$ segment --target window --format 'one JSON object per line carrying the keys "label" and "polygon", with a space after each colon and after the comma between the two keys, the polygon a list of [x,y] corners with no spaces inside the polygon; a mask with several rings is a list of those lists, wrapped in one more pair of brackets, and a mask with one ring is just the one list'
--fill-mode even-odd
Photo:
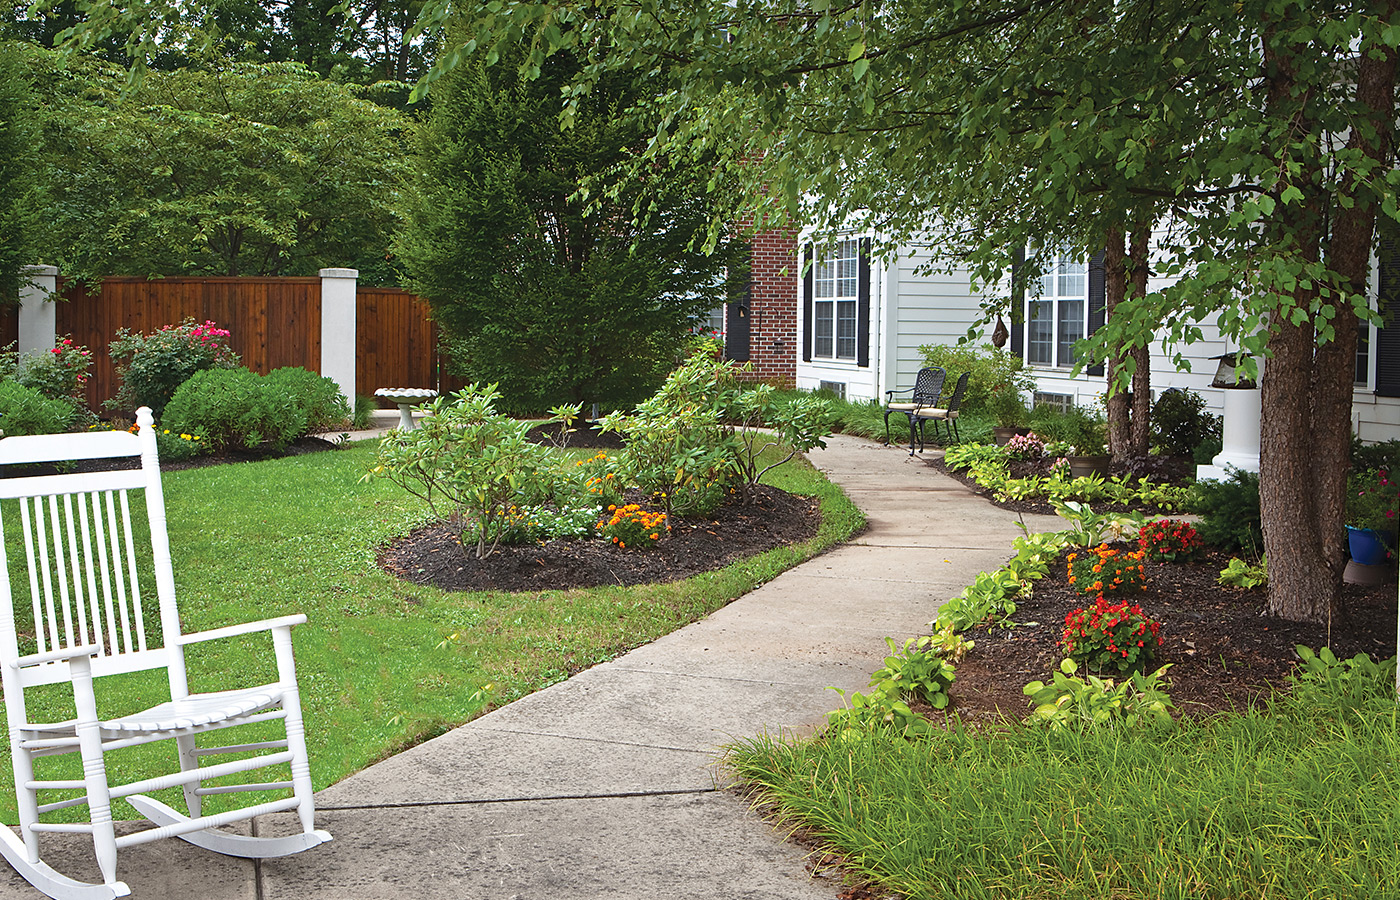
{"label": "window", "polygon": [[1026,329],[1026,362],[1031,365],[1068,368],[1075,364],[1074,344],[1085,337],[1088,301],[1088,276],[1086,264],[1064,254],[1055,254],[1040,281],[1040,294],[1027,300]]}
{"label": "window", "polygon": [[847,239],[817,250],[813,274],[812,333],[812,356],[817,359],[856,360],[858,347],[859,260],[859,240]]}
{"label": "window", "polygon": [[1358,336],[1356,352],[1354,380],[1356,387],[1364,389],[1370,384],[1370,364],[1371,324],[1364,320],[1358,323]]}

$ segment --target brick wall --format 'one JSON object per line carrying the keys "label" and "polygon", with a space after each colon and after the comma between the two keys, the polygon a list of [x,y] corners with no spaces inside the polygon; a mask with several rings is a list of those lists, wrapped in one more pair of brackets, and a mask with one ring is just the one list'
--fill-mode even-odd
{"label": "brick wall", "polygon": [[799,290],[796,229],[762,231],[752,238],[751,275],[752,281],[750,355],[756,379],[790,386],[795,383],[798,342],[797,321]]}

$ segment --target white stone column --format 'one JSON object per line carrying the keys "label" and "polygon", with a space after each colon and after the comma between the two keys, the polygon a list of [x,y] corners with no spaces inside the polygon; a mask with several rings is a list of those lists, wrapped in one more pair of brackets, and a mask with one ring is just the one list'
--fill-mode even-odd
{"label": "white stone column", "polygon": [[356,385],[356,291],[358,270],[345,268],[325,268],[318,272],[322,280],[321,293],[321,375],[332,378],[339,386],[342,393],[353,408]]}
{"label": "white stone column", "polygon": [[[1224,404],[1222,419],[1222,451],[1213,459],[1211,465],[1197,466],[1197,479],[1227,480],[1229,476],[1227,469],[1233,468],[1256,473],[1260,470],[1260,423],[1262,410],[1261,395],[1258,387],[1250,388],[1228,388],[1223,390]],[[1262,377],[1263,360],[1259,360],[1259,366]]]}
{"label": "white stone column", "polygon": [[21,274],[19,323],[17,348],[20,354],[32,351],[46,351],[54,347],[56,339],[56,307],[52,297],[56,293],[58,269],[53,266],[36,265],[26,267]]}

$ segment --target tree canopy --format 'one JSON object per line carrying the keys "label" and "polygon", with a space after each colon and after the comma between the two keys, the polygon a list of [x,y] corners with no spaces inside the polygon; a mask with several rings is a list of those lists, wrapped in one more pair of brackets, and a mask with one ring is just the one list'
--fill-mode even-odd
{"label": "tree canopy", "polygon": [[152,71],[127,93],[125,72],[85,58],[60,68],[46,51],[33,51],[43,108],[46,260],[73,276],[136,275],[309,275],[326,266],[355,266],[369,282],[392,279],[385,260],[395,225],[394,208],[406,161],[407,122],[400,114],[365,99],[363,89],[322,79],[297,63],[257,64],[213,61],[169,72]]}
{"label": "tree canopy", "polygon": [[16,302],[21,272],[24,266],[34,261],[33,233],[35,222],[34,205],[37,148],[36,131],[33,125],[33,101],[25,71],[16,48],[0,41],[0,302]]}

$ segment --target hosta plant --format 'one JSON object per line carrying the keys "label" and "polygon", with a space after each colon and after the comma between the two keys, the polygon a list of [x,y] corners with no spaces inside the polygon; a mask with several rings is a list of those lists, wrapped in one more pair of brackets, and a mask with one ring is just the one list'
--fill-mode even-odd
{"label": "hosta plant", "polygon": [[[885,638],[891,654],[885,658],[883,666],[872,674],[870,686],[898,696],[912,695],[928,703],[935,709],[945,709],[949,702],[948,691],[955,677],[954,665],[940,654],[937,642],[930,635],[908,640],[901,649],[892,638]],[[953,652],[960,656],[963,651],[960,643],[953,646]]]}
{"label": "hosta plant", "polygon": [[1092,606],[1076,609],[1067,614],[1061,644],[1068,658],[1085,665],[1093,672],[1114,671],[1124,673],[1142,669],[1155,655],[1162,642],[1159,632],[1160,624],[1146,615],[1138,605],[1130,605],[1125,601],[1111,602],[1100,595]]}
{"label": "hosta plant", "polygon": [[1096,727],[1135,727],[1145,725],[1168,725],[1172,723],[1171,711],[1174,707],[1165,689],[1163,676],[1170,665],[1163,666],[1150,674],[1136,672],[1118,685],[1111,679],[1090,675],[1084,679],[1077,675],[1078,665],[1071,659],[1065,659],[1050,684],[1033,680],[1023,690],[1034,707],[1028,722],[1057,730]]}
{"label": "hosta plant", "polygon": [[1266,557],[1262,557],[1257,565],[1248,562],[1238,557],[1234,557],[1229,562],[1226,568],[1221,570],[1218,580],[1219,584],[1252,590],[1267,585],[1267,562]]}

